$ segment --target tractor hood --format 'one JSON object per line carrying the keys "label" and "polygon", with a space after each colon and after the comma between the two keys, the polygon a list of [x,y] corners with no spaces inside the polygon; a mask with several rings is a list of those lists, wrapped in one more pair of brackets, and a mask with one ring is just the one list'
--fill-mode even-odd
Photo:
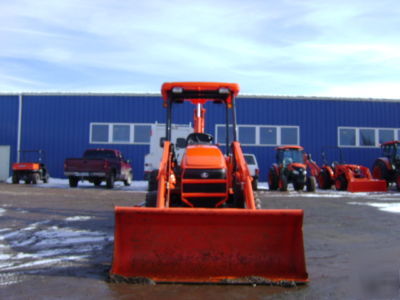
{"label": "tractor hood", "polygon": [[189,168],[212,169],[219,169],[226,168],[226,164],[224,156],[219,148],[213,145],[194,145],[192,146],[188,146],[184,155],[181,166],[186,169]]}

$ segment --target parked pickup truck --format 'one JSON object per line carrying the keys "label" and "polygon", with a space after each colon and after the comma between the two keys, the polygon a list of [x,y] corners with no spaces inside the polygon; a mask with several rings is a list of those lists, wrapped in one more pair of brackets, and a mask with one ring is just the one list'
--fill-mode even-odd
{"label": "parked pickup truck", "polygon": [[84,153],[82,158],[67,158],[64,163],[64,174],[69,180],[70,187],[77,187],[79,180],[87,180],[96,186],[100,185],[102,181],[105,181],[107,188],[114,188],[114,181],[123,181],[125,186],[130,186],[133,176],[132,168],[129,162],[123,158],[122,154],[119,150],[105,149],[87,149]]}

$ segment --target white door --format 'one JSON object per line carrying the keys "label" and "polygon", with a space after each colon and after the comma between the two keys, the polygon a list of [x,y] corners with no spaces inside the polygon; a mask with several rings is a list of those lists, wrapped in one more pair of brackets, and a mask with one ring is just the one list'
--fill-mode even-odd
{"label": "white door", "polygon": [[9,176],[10,160],[10,146],[0,146],[0,181],[6,181]]}

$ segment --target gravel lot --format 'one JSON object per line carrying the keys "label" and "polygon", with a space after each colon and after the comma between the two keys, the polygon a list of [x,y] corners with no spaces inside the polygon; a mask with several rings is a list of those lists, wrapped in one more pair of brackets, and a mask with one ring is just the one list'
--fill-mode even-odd
{"label": "gravel lot", "polygon": [[15,185],[0,182],[0,299],[212,299],[400,299],[399,287],[400,253],[400,223],[399,219],[400,194],[394,191],[386,193],[355,193],[318,191],[312,194],[295,192],[271,192],[262,189],[257,192],[263,208],[304,208],[304,236],[308,271],[311,282],[304,286],[288,288],[269,286],[168,285],[150,286],[108,283],[107,276],[111,264],[113,241],[114,206],[130,206],[141,203],[145,196],[145,183],[135,183],[133,187],[118,186],[113,190],[84,185],[76,189],[70,189],[62,181],[49,186]]}

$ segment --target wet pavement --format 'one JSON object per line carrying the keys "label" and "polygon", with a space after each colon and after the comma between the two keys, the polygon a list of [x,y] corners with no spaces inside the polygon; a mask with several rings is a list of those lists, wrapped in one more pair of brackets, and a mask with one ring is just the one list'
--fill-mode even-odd
{"label": "wet pavement", "polygon": [[307,265],[310,281],[307,285],[289,288],[274,286],[183,285],[177,284],[141,285],[108,282],[108,272],[111,266],[113,248],[114,206],[132,206],[144,201],[145,191],[119,188],[111,190],[86,186],[77,189],[43,188],[27,185],[16,185],[0,183],[0,299],[290,299],[400,299],[399,287],[400,255],[400,220],[396,208],[400,202],[400,193],[362,193],[330,192],[318,191],[314,194],[293,192],[271,192],[262,190],[257,193],[263,208],[304,208],[304,236]]}

